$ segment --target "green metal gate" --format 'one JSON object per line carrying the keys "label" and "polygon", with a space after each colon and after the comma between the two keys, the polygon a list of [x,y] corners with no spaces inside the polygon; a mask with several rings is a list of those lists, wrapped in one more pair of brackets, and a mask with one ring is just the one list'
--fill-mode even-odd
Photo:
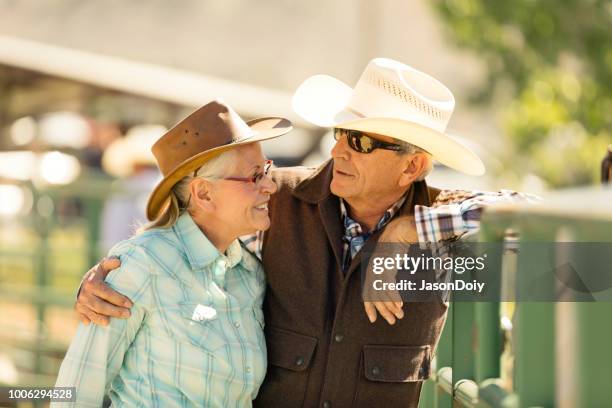
{"label": "green metal gate", "polygon": [[[451,304],[448,319],[437,351],[435,375],[425,383],[420,403],[421,407],[601,407],[611,405],[612,395],[612,302],[456,302]],[[531,207],[511,206],[490,209],[484,214],[479,238],[481,242],[505,241],[505,249],[499,261],[503,280],[514,282],[533,260],[521,256],[521,248],[534,242],[555,242],[570,239],[575,242],[612,242],[612,189],[586,189],[556,194],[549,204]]]}

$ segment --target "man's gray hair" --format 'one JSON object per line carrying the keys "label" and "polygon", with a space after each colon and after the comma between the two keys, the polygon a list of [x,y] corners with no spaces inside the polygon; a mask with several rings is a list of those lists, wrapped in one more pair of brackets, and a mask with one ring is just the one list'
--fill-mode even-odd
{"label": "man's gray hair", "polygon": [[393,142],[397,144],[402,148],[396,153],[401,154],[409,154],[422,153],[426,156],[427,163],[423,171],[416,179],[416,181],[421,181],[425,179],[427,175],[429,175],[433,169],[433,159],[430,153],[423,149],[410,143],[406,142],[402,140],[397,139]]}

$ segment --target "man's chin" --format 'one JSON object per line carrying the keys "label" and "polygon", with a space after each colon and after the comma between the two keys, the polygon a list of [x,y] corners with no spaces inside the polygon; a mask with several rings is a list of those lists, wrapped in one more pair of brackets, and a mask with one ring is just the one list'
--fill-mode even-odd
{"label": "man's chin", "polygon": [[346,188],[343,188],[343,186],[336,182],[336,184],[333,179],[330,185],[330,190],[332,193],[334,195],[341,198],[345,198],[349,196],[349,193]]}

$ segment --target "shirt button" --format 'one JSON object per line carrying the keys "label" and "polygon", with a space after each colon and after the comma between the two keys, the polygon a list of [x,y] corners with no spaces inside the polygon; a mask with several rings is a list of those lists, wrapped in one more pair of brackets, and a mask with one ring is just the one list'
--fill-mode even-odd
{"label": "shirt button", "polygon": [[300,356],[296,358],[295,363],[296,366],[302,366],[304,363],[304,358]]}
{"label": "shirt button", "polygon": [[247,366],[245,369],[246,372],[249,373],[251,372],[251,370],[250,366]]}
{"label": "shirt button", "polygon": [[240,327],[240,323],[238,322],[234,322],[234,326],[235,328],[239,328]]}
{"label": "shirt button", "polygon": [[323,404],[323,408],[331,408],[331,402],[329,401],[324,401]]}
{"label": "shirt button", "polygon": [[341,343],[343,341],[344,337],[344,336],[340,334],[336,334],[334,338],[334,339],[337,343]]}
{"label": "shirt button", "polygon": [[371,371],[374,376],[378,376],[380,373],[380,368],[376,366],[374,367],[373,367]]}

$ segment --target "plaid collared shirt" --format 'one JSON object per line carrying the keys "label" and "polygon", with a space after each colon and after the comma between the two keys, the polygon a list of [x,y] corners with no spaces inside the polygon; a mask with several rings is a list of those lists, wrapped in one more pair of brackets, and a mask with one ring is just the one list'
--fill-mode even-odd
{"label": "plaid collared shirt", "polygon": [[[534,195],[506,190],[501,190],[497,192],[469,191],[465,190],[442,190],[430,207],[415,205],[415,219],[418,239],[419,243],[424,244],[455,240],[466,234],[477,230],[480,225],[480,219],[482,212],[486,207],[497,203],[523,201],[531,203],[536,203],[540,200]],[[248,235],[240,238],[249,250],[261,259],[261,251],[263,240],[263,232],[261,231],[256,234]],[[357,236],[362,234],[359,226],[359,233],[350,221],[347,229],[346,210],[341,199],[341,216],[348,234]],[[389,222],[403,203],[403,200],[393,212],[395,205],[390,208],[380,220],[376,230],[381,228]],[[364,244],[356,241],[353,257]],[[344,258],[346,262],[348,252],[346,248],[351,245],[345,243]]]}
{"label": "plaid collared shirt", "polygon": [[236,241],[229,246],[225,254],[221,254],[204,235],[188,214],[184,212],[172,228],[149,230],[136,237],[118,244],[110,252],[121,258],[122,266],[108,274],[106,281],[112,288],[129,297],[134,302],[129,319],[111,319],[108,327],[80,324],[61,367],[56,385],[76,387],[76,401],[71,403],[57,403],[57,406],[101,407],[104,395],[108,392],[114,406],[179,407],[248,407],[257,394],[266,372],[266,346],[264,337],[262,304],[265,288],[265,278],[261,264]]}
{"label": "plaid collared shirt", "polygon": [[376,225],[371,231],[364,233],[360,224],[354,220],[349,216],[343,199],[340,198],[340,212],[345,230],[343,238],[343,270],[347,270],[351,261],[361,249],[364,245],[366,240],[375,232],[383,228],[395,215],[404,203],[406,199],[406,195],[404,195],[390,207],[385,212]]}
{"label": "plaid collared shirt", "polygon": [[434,203],[429,207],[419,205],[415,206],[415,219],[419,243],[434,243],[453,240],[457,239],[465,234],[475,231],[479,228],[482,212],[486,207],[500,203],[521,201],[531,203],[537,203],[540,199],[534,195],[507,190],[501,190],[497,192],[492,192],[457,190],[445,190],[440,192]]}

